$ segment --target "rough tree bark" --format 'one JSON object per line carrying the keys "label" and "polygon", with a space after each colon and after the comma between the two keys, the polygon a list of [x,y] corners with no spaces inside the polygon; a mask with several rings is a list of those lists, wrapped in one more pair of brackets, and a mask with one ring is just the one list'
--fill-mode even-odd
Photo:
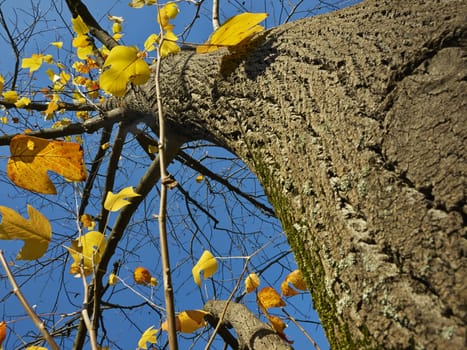
{"label": "rough tree bark", "polygon": [[[165,111],[171,129],[187,140],[207,139],[234,152],[249,165],[263,186],[282,223],[298,263],[304,274],[331,345],[334,349],[373,348],[459,349],[465,346],[466,314],[466,163],[467,112],[466,53],[467,3],[463,0],[384,1],[374,0],[337,12],[284,25],[268,31],[234,54],[224,50],[207,56],[186,52],[164,60],[161,80]],[[126,107],[150,114],[155,114],[155,96],[152,82],[127,95]]]}

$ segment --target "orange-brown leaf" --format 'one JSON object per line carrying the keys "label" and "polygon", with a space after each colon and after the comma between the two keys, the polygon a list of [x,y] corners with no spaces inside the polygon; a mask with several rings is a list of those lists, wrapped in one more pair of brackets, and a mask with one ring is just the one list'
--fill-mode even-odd
{"label": "orange-brown leaf", "polygon": [[52,141],[40,138],[24,135],[17,135],[10,141],[10,149],[11,155],[8,161],[7,172],[9,178],[18,186],[31,191],[46,194],[56,194],[55,186],[49,178],[47,172],[53,171],[72,181],[82,181],[86,179],[86,171],[83,159],[83,151],[80,145],[76,143],[59,141]]}
{"label": "orange-brown leaf", "polygon": [[295,289],[291,288],[289,284],[292,284],[296,289],[305,291],[307,288],[302,275],[301,271],[297,269],[289,274],[286,278],[282,283],[281,285],[281,289],[282,295],[287,296],[293,296],[298,294],[298,293]]}
{"label": "orange-brown leaf", "polygon": [[258,302],[261,306],[267,310],[268,309],[274,307],[282,307],[286,305],[285,303],[275,289],[271,287],[265,287],[259,291],[257,296]]}
{"label": "orange-brown leaf", "polygon": [[150,273],[146,268],[140,266],[136,268],[135,269],[133,275],[134,279],[137,284],[147,285],[151,283],[151,279],[152,277]]}
{"label": "orange-brown leaf", "polygon": [[2,344],[3,342],[6,337],[6,322],[2,321],[4,322],[0,322],[0,348],[2,348]]}

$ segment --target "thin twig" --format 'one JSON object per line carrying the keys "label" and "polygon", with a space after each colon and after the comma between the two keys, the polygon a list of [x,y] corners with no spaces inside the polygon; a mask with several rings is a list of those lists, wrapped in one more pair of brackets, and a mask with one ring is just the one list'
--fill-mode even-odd
{"label": "thin twig", "polygon": [[[166,207],[167,197],[167,183],[168,175],[166,169],[166,151],[168,140],[166,136],[165,123],[163,113],[159,79],[160,77],[160,64],[161,60],[160,51],[157,49],[157,57],[155,77],[155,86],[158,111],[159,129],[159,146],[160,166],[161,182],[160,205],[158,217],[158,222],[160,238],[160,246],[162,265],[162,270],[164,285],[164,292],[167,318],[169,346],[170,350],[177,350],[178,348],[176,329],[176,324],[173,291],[171,276],[170,262],[166,228],[166,217],[167,211]],[[160,42],[162,46],[164,39],[162,25],[160,28]]]}
{"label": "thin twig", "polygon": [[219,16],[219,0],[213,0],[212,9],[212,19],[213,29],[214,31],[218,29],[220,27]]}
{"label": "thin twig", "polygon": [[248,257],[247,257],[242,271],[240,275],[234,288],[230,294],[228,299],[227,300],[224,308],[222,312],[219,317],[219,319],[215,328],[205,348],[205,350],[209,350],[212,344],[219,329],[222,324],[229,305],[232,300],[234,295],[238,289],[240,285],[241,281],[243,281],[243,276],[247,270],[248,264],[250,260],[253,255],[252,255]]}
{"label": "thin twig", "polygon": [[283,307],[282,310],[286,315],[302,332],[305,336],[312,344],[316,349],[316,350],[320,350],[320,348],[318,345],[310,335],[306,331],[300,324],[300,323],[296,321],[294,317],[292,317]]}
{"label": "thin twig", "polygon": [[19,288],[9,267],[4,257],[2,249],[0,251],[0,260],[9,280],[13,290],[13,292],[16,296],[31,319],[39,330],[47,343],[50,345],[53,350],[59,350],[59,348],[52,337],[49,333],[44,324],[36,314],[27,301]]}

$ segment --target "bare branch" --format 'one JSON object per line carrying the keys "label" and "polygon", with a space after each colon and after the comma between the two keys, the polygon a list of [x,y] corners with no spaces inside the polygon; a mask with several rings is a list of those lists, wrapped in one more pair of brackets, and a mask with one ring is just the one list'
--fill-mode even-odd
{"label": "bare branch", "polygon": [[11,285],[14,293],[29,316],[41,333],[44,338],[53,350],[59,350],[58,346],[53,339],[43,323],[36,314],[27,301],[19,288],[9,267],[7,262],[4,257],[2,249],[0,251],[0,261],[7,275]]}

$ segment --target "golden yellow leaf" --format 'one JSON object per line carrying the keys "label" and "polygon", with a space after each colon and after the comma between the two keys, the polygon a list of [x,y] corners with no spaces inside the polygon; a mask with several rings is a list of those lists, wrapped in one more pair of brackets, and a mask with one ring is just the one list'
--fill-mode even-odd
{"label": "golden yellow leaf", "polygon": [[79,15],[71,20],[74,31],[79,35],[81,35],[85,34],[89,32],[89,29],[82,19]]}
{"label": "golden yellow leaf", "polygon": [[109,276],[108,281],[109,285],[116,285],[118,281],[118,277],[113,273],[112,272]]}
{"label": "golden yellow leaf", "polygon": [[93,217],[87,214],[82,214],[79,220],[83,225],[85,227],[89,230],[93,229],[95,225],[95,220],[94,222]]}
{"label": "golden yellow leaf", "polygon": [[129,4],[130,7],[137,8],[141,8],[145,5],[145,1],[143,0],[132,0]]}
{"label": "golden yellow leaf", "polygon": [[151,277],[149,285],[153,287],[157,286],[158,285],[158,281],[155,277]]}
{"label": "golden yellow leaf", "polygon": [[180,47],[175,43],[178,39],[178,38],[172,31],[168,31],[164,34],[164,38],[162,43],[159,49],[160,51],[160,55],[161,57],[165,57],[171,54],[175,54],[181,51]]}
{"label": "golden yellow leaf", "polygon": [[143,285],[147,285],[151,283],[151,279],[152,277],[150,273],[146,268],[139,266],[140,267],[136,267],[133,273],[133,277],[136,283],[139,284]]}
{"label": "golden yellow leaf", "polygon": [[163,30],[165,30],[169,31],[173,29],[173,24],[172,26],[169,22],[170,19],[174,19],[177,15],[179,11],[177,4],[173,2],[169,2],[161,8],[158,12],[157,19],[161,26]]}
{"label": "golden yellow leaf", "polygon": [[0,349],[2,349],[2,344],[4,340],[6,337],[6,322],[2,321],[1,323],[0,321]]}
{"label": "golden yellow leaf", "polygon": [[143,332],[139,341],[138,342],[138,349],[147,349],[147,344],[145,343],[155,344],[157,343],[157,339],[156,335],[158,331],[157,329],[153,329],[154,327],[155,326],[151,326]]}
{"label": "golden yellow leaf", "polygon": [[15,106],[18,108],[23,108],[28,106],[31,102],[32,101],[28,98],[26,97],[22,97],[17,101],[15,102]]}
{"label": "golden yellow leaf", "polygon": [[82,181],[86,179],[86,171],[83,159],[83,151],[80,145],[76,143],[59,141],[53,141],[25,135],[18,135],[13,137],[10,143],[10,149],[11,155],[8,161],[7,170],[8,177],[18,186],[31,191],[46,194],[55,194],[56,190],[54,185],[49,178],[47,172],[53,171],[72,181]]}
{"label": "golden yellow leaf", "polygon": [[43,61],[44,55],[42,54],[31,54],[33,55],[29,58],[23,58],[21,68],[29,68],[30,72],[31,73],[37,70],[41,67]]}
{"label": "golden yellow leaf", "polygon": [[292,284],[295,288],[303,291],[307,289],[306,285],[304,281],[300,270],[296,270],[287,275],[286,279],[283,281],[281,285],[281,289],[282,295],[287,296],[293,296],[298,294],[298,293],[295,289],[291,288],[289,284]]}
{"label": "golden yellow leaf", "polygon": [[61,49],[63,47],[63,43],[62,41],[58,41],[56,42],[51,42],[50,44],[55,47],[59,49]]}
{"label": "golden yellow leaf", "polygon": [[120,33],[122,31],[122,27],[121,23],[119,23],[115,22],[112,26],[112,30],[113,34]]}
{"label": "golden yellow leaf", "polygon": [[267,310],[268,309],[274,307],[282,307],[286,305],[284,301],[281,298],[277,291],[271,287],[265,287],[259,291],[257,295],[258,303]]}
{"label": "golden yellow leaf", "polygon": [[0,225],[0,239],[5,240],[13,240],[18,239],[24,241],[24,244],[17,256],[16,259],[21,260],[32,260],[40,258],[47,250],[52,234],[51,225],[45,216],[44,216],[30,205],[27,206],[29,220],[24,218],[11,208],[0,206],[0,212],[2,216],[2,222]]}
{"label": "golden yellow leaf", "polygon": [[110,190],[107,194],[104,204],[105,209],[113,212],[118,210],[131,203],[127,199],[135,197],[140,196],[140,194],[136,193],[131,186],[130,186],[123,189],[116,194],[113,194]]}
{"label": "golden yellow leaf", "polygon": [[127,83],[131,82],[137,85],[143,84],[148,81],[150,74],[149,66],[145,61],[138,56],[138,49],[134,47],[120,46],[115,46],[110,52],[104,64],[104,72],[101,74],[99,82],[100,87],[105,91],[115,96],[121,97],[125,95]]}
{"label": "golden yellow leaf", "polygon": [[155,44],[158,43],[158,36],[155,34],[153,33],[149,35],[145,41],[144,45],[144,49],[146,52],[150,52],[154,50],[155,50]]}
{"label": "golden yellow leaf", "polygon": [[177,319],[178,317],[180,327],[179,331],[185,333],[191,333],[195,331],[200,328],[204,327],[207,324],[203,317],[208,313],[202,310],[187,310],[178,314]]}
{"label": "golden yellow leaf", "polygon": [[80,266],[82,265],[84,273],[86,276],[93,272],[94,267],[100,262],[102,254],[105,248],[106,242],[104,235],[97,231],[91,231],[71,242],[71,247],[66,247],[74,260],[70,268],[70,273],[79,275],[81,274],[81,270]]}
{"label": "golden yellow leaf", "polygon": [[3,90],[4,82],[4,78],[0,73],[0,94]]}
{"label": "golden yellow leaf", "polygon": [[14,103],[18,100],[18,95],[16,91],[6,91],[1,95],[3,95],[5,102]]}
{"label": "golden yellow leaf", "polygon": [[201,271],[204,271],[204,279],[211,277],[217,270],[217,261],[213,255],[209,251],[205,250],[199,260],[192,269],[192,272],[195,283],[199,286],[201,285],[200,275]]}
{"label": "golden yellow leaf", "polygon": [[232,17],[228,20],[213,33],[205,44],[198,46],[196,52],[199,53],[208,53],[217,50],[222,47],[234,47],[244,40],[259,32],[263,31],[265,28],[257,24],[262,21],[269,15],[266,13],[250,13],[246,12]]}
{"label": "golden yellow leaf", "polygon": [[24,350],[48,350],[47,348],[39,346],[29,346]]}
{"label": "golden yellow leaf", "polygon": [[284,329],[287,327],[285,323],[278,317],[273,315],[269,315],[265,316],[267,317],[271,325],[274,329],[275,331],[279,333],[283,333]]}
{"label": "golden yellow leaf", "polygon": [[248,293],[249,293],[257,289],[257,288],[260,284],[260,280],[257,274],[256,273],[252,273],[248,275],[245,280],[245,292]]}
{"label": "golden yellow leaf", "polygon": [[[176,315],[176,331],[180,331],[184,333],[191,333],[195,331],[200,328],[204,327],[206,324],[204,317],[208,313],[202,310],[186,310]],[[161,330],[168,331],[168,322],[164,321],[161,326]]]}
{"label": "golden yellow leaf", "polygon": [[197,183],[201,183],[204,179],[204,176],[201,174],[196,177],[196,181]]}

